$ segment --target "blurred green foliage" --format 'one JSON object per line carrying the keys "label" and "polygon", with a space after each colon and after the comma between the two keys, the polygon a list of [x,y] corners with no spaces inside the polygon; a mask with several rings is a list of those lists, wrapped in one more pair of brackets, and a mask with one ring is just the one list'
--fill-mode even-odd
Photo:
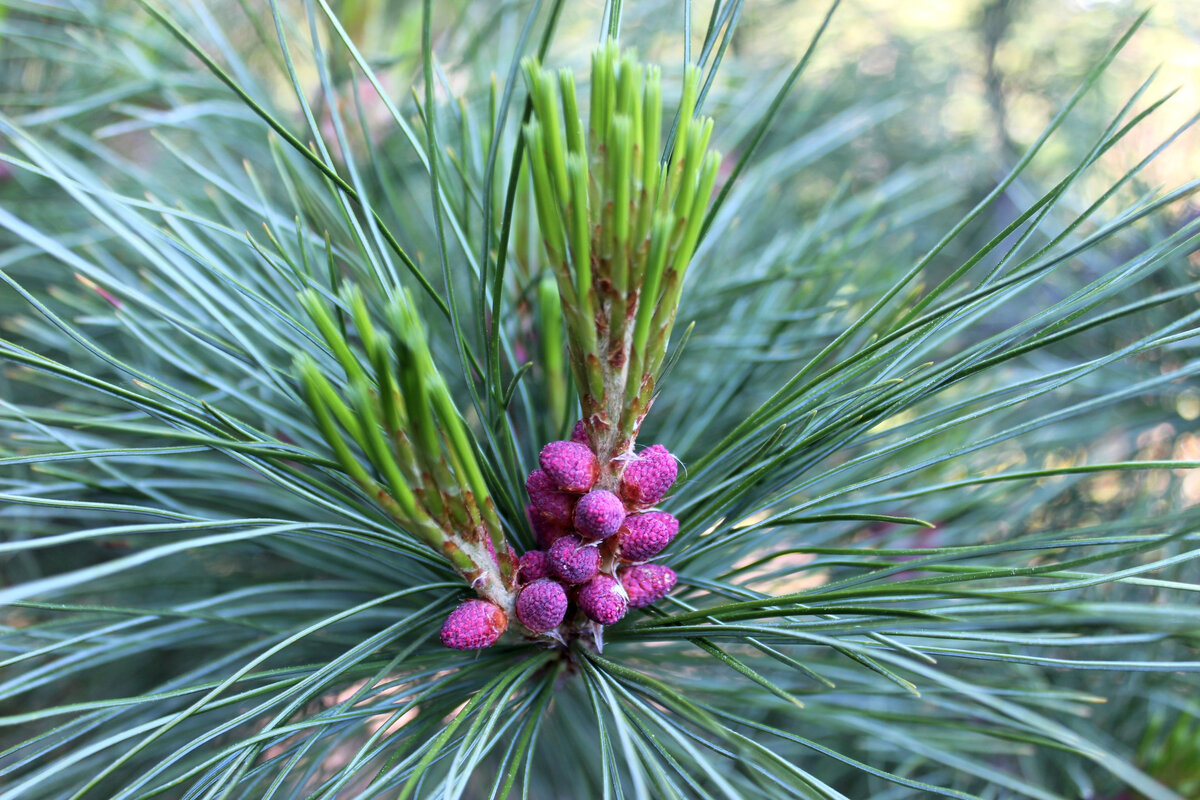
{"label": "blurred green foliage", "polygon": [[[799,629],[837,645],[771,642],[775,657],[737,637],[716,641],[807,704],[802,716],[651,617],[584,668],[574,690],[561,692],[538,732],[550,755],[537,763],[546,798],[638,774],[633,751],[691,791],[662,764],[709,744],[665,693],[646,701],[622,667],[656,678],[853,798],[929,797],[922,780],[956,797],[1135,797],[1196,797],[1200,756],[1194,551],[1200,484],[1195,470],[1070,471],[1103,462],[1200,460],[1194,340],[1167,335],[1196,311],[1194,247],[1143,259],[1198,216],[1188,197],[1076,254],[1025,287],[899,343],[873,371],[803,398],[736,448],[713,450],[808,362],[853,325],[1010,170],[1140,8],[1127,2],[846,2],[711,227],[684,295],[673,368],[646,424],[646,441],[668,441],[690,472],[671,508],[686,524],[676,552],[696,591],[677,604],[745,601],[755,593],[846,591],[867,621],[812,618]],[[0,6],[0,110],[48,149],[34,170],[15,167],[0,180],[2,270],[42,303],[136,368],[213,405],[212,424],[308,452],[316,439],[278,378],[239,349],[263,346],[266,363],[284,362],[287,327],[213,276],[225,270],[267,295],[280,265],[262,223],[281,241],[294,215],[332,231],[345,270],[374,275],[329,187],[165,31],[128,0],[70,4],[12,0]],[[182,549],[161,575],[123,573],[72,589],[71,604],[152,609],[133,620],[25,604],[5,611],[4,775],[28,797],[63,797],[110,762],[72,744],[103,738],[101,710],[132,730],[185,707],[156,693],[219,681],[264,647],[313,623],[424,580],[445,595],[446,570],[402,548],[353,538],[339,512],[369,516],[333,475],[324,508],[214,451],[4,466],[0,492],[108,503],[149,503],[202,516],[293,517],[327,538],[190,549],[177,530],[155,532]],[[440,275],[424,158],[344,57],[329,64],[341,119],[357,122],[342,150],[306,34],[313,8],[298,0],[277,3],[293,47],[287,64],[267,3],[197,0],[168,9],[293,131],[305,130],[289,67],[340,172],[353,162],[386,223],[441,292],[450,283],[471,297],[470,264],[503,214],[514,123],[497,144],[496,178],[487,184],[490,121],[510,82],[517,45],[537,47],[551,3],[458,1],[435,3],[436,78],[446,197],[473,249],[449,245],[453,273]],[[1054,204],[1022,258],[1062,233],[1069,248],[1148,195],[1200,175],[1200,142],[1190,129],[1074,230],[1072,220],[1200,107],[1200,47],[1187,0],[1157,3],[1154,14],[1019,178],[829,360],[841,366],[897,328],[910,310],[1090,153],[1122,105],[1157,65],[1173,100],[1118,142]],[[280,702],[327,738],[261,740],[324,781],[358,752],[384,770],[414,728],[365,744],[419,684],[434,727],[508,664],[495,654],[464,665],[420,644],[442,610],[435,595],[340,621],[279,657]],[[805,2],[746,3],[704,103],[731,170],[827,9]],[[0,376],[6,459],[77,449],[154,447],[165,433],[111,396],[78,392],[9,360]],[[12,550],[0,562],[5,591],[145,552],[144,537],[123,529],[62,546],[23,550],[20,542],[110,524],[94,509],[12,506],[0,509]],[[423,88],[421,4],[359,0],[332,5],[408,125],[422,128],[412,90]],[[665,95],[674,97],[685,59],[698,60],[712,3],[625,3],[621,39],[664,67]],[[538,351],[541,254],[524,184],[517,182],[505,299],[513,367]],[[563,421],[543,411],[540,363],[517,389],[494,491],[517,537],[522,472]],[[0,336],[128,387],[130,377],[94,357],[7,284],[0,288]],[[268,718],[226,721],[256,700],[252,694],[197,716],[129,767],[128,782],[166,754],[191,770],[190,736],[220,755]],[[545,61],[584,74],[605,4],[564,3]],[[118,309],[55,248],[56,244],[177,314],[186,336],[131,304]],[[972,373],[972,365],[1067,325],[1169,291],[1175,298]],[[212,291],[261,325],[270,343],[195,345],[238,328],[197,307]],[[205,283],[173,282],[147,264],[164,253],[203,253]],[[459,363],[455,327],[422,301],[441,364]],[[783,796],[792,789],[741,765],[727,779]],[[470,374],[450,377],[474,430],[492,432],[469,400]],[[963,616],[938,625],[886,616],[896,608]],[[887,593],[896,588],[947,593],[918,608]],[[79,197],[131,215],[102,225]],[[487,797],[492,776],[484,769],[459,789]],[[919,516],[932,530],[854,515]],[[945,302],[987,285],[974,272]],[[994,247],[977,270],[1011,269]],[[46,788],[15,783],[49,764]],[[374,659],[355,663],[345,654],[365,644]],[[705,748],[694,764],[731,764]],[[30,154],[5,141],[0,151],[24,162]],[[210,768],[214,797],[226,762]],[[168,389],[138,390],[175,403]],[[976,480],[1028,472],[1028,480]],[[545,696],[521,696],[525,713]],[[264,796],[251,781],[237,796]]]}

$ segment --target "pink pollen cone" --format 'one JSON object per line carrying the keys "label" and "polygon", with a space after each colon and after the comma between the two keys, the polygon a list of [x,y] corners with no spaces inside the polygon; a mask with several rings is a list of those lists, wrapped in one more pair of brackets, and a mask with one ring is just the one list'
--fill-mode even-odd
{"label": "pink pollen cone", "polygon": [[441,641],[447,647],[459,650],[471,650],[489,647],[505,632],[508,622],[507,615],[500,607],[486,601],[477,599],[470,599],[465,601],[449,614],[440,632]]}
{"label": "pink pollen cone", "polygon": [[535,632],[546,632],[557,628],[564,618],[568,604],[566,593],[562,585],[548,578],[543,578],[528,585],[521,590],[516,603],[516,615],[524,626]]}
{"label": "pink pollen cone", "polygon": [[575,493],[587,492],[595,482],[599,472],[599,465],[595,455],[586,445],[570,441],[554,441],[545,445],[540,452],[539,461],[542,469],[550,479],[560,490]]}
{"label": "pink pollen cone", "polygon": [[531,508],[527,510],[529,518],[539,549],[548,550],[553,543],[563,536],[571,533],[571,528],[552,521],[544,517]]}
{"label": "pink pollen cone", "polygon": [[644,450],[626,466],[622,476],[620,491],[623,498],[634,506],[644,507],[656,504],[665,496],[677,477],[678,467],[672,454],[661,444],[656,444]]}
{"label": "pink pollen cone", "polygon": [[531,550],[521,555],[518,564],[518,575],[521,583],[529,583],[546,577],[549,573],[549,558],[547,552],[540,550]]}
{"label": "pink pollen cone", "polygon": [[589,440],[583,420],[579,420],[575,425],[571,437],[571,441],[586,445],[590,445]]}
{"label": "pink pollen cone", "polygon": [[531,512],[560,525],[570,525],[576,500],[574,496],[560,491],[555,484],[543,470],[539,469],[531,472],[526,482],[526,486],[531,502]]}
{"label": "pink pollen cone", "polygon": [[575,508],[574,521],[576,531],[582,536],[589,539],[603,539],[617,532],[625,519],[625,508],[620,498],[610,491],[604,490],[594,490],[581,498]]}
{"label": "pink pollen cone", "polygon": [[580,607],[591,620],[604,625],[610,625],[620,620],[627,611],[628,603],[617,580],[607,574],[598,574],[585,584],[578,592],[577,599]]}
{"label": "pink pollen cone", "polygon": [[577,584],[588,580],[596,574],[599,568],[600,556],[598,547],[585,546],[582,539],[574,535],[568,535],[558,540],[549,550],[549,565],[551,575],[568,584]]}
{"label": "pink pollen cone", "polygon": [[629,597],[629,605],[634,608],[640,608],[651,604],[666,596],[674,587],[677,581],[677,575],[671,568],[660,564],[642,564],[623,568],[618,571],[618,575]]}
{"label": "pink pollen cone", "polygon": [[624,525],[616,535],[621,559],[631,562],[640,562],[651,558],[662,552],[678,533],[679,523],[673,515],[665,512],[650,512],[626,516]]}

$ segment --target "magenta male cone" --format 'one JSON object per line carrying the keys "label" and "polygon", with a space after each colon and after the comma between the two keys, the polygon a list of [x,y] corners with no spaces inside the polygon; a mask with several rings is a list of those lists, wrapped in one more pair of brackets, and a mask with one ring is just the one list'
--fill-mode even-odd
{"label": "magenta male cone", "polygon": [[556,541],[563,536],[571,533],[571,528],[549,520],[530,507],[527,511],[536,542],[540,549],[547,550]]}
{"label": "magenta male cone", "polygon": [[677,578],[676,573],[669,567],[659,564],[642,564],[623,568],[618,571],[618,575],[629,597],[629,605],[634,608],[647,606],[666,596],[676,584]]}
{"label": "magenta male cone", "polygon": [[571,441],[586,445],[589,445],[589,440],[583,420],[579,420],[575,425],[571,437]]}
{"label": "magenta male cone", "polygon": [[529,583],[545,577],[549,574],[549,561],[548,552],[541,550],[531,550],[521,555],[518,562],[518,575],[520,583]]}
{"label": "magenta male cone", "polygon": [[676,479],[678,467],[672,454],[662,444],[656,444],[644,450],[628,463],[622,475],[620,490],[623,498],[634,506],[646,507],[658,503],[666,494]]}
{"label": "magenta male cone", "polygon": [[506,630],[508,622],[507,615],[500,607],[486,601],[477,599],[470,599],[465,601],[449,614],[440,632],[441,641],[447,647],[459,650],[470,650],[490,647]]}
{"label": "magenta male cone", "polygon": [[588,580],[597,573],[600,561],[599,548],[592,546],[586,546],[578,536],[568,535],[556,541],[549,550],[549,566],[551,575],[568,584],[577,584]]}
{"label": "magenta male cone", "polygon": [[545,445],[540,452],[539,461],[541,468],[555,485],[563,491],[577,493],[587,492],[595,482],[599,471],[599,465],[595,455],[586,445],[571,441],[553,441]]}
{"label": "magenta male cone", "polygon": [[582,536],[589,539],[603,539],[617,532],[625,520],[625,508],[620,498],[606,490],[595,490],[583,496],[576,505],[574,516],[575,530]]}
{"label": "magenta male cone", "polygon": [[619,583],[611,576],[604,574],[598,574],[580,588],[577,595],[579,606],[589,619],[604,625],[610,625],[620,620],[627,611],[628,603]]}
{"label": "magenta male cone", "polygon": [[516,615],[523,625],[533,631],[541,633],[555,629],[563,621],[568,605],[567,595],[561,584],[548,578],[543,578],[528,585],[521,590],[516,603]]}
{"label": "magenta male cone", "polygon": [[678,532],[679,522],[673,515],[663,512],[649,512],[627,516],[624,525],[617,534],[620,558],[625,561],[636,562],[644,561],[658,555],[672,540]]}
{"label": "magenta male cone", "polygon": [[576,500],[574,496],[561,491],[543,470],[537,469],[530,473],[525,484],[531,500],[530,510],[531,514],[540,516],[549,521],[562,525],[570,525]]}

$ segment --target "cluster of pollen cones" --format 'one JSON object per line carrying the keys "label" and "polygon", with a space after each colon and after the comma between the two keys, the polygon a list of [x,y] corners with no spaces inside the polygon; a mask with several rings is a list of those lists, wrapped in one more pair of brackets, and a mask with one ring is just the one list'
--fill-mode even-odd
{"label": "cluster of pollen cones", "polygon": [[[540,451],[540,468],[530,474],[525,484],[531,500],[527,512],[539,547],[520,556],[518,574],[520,588],[514,608],[519,621],[529,631],[561,640],[560,627],[582,616],[599,626],[615,624],[632,608],[647,606],[664,597],[676,584],[676,573],[668,566],[647,562],[663,551],[678,532],[679,521],[671,514],[652,509],[663,498],[677,477],[676,458],[662,445],[654,445],[627,459],[617,492],[595,487],[602,467],[588,443],[582,422],[577,425],[570,441],[551,441]],[[447,647],[466,650],[491,646],[505,631],[509,622],[503,609],[485,600],[474,599],[466,601],[451,613],[441,630],[441,640]]]}

